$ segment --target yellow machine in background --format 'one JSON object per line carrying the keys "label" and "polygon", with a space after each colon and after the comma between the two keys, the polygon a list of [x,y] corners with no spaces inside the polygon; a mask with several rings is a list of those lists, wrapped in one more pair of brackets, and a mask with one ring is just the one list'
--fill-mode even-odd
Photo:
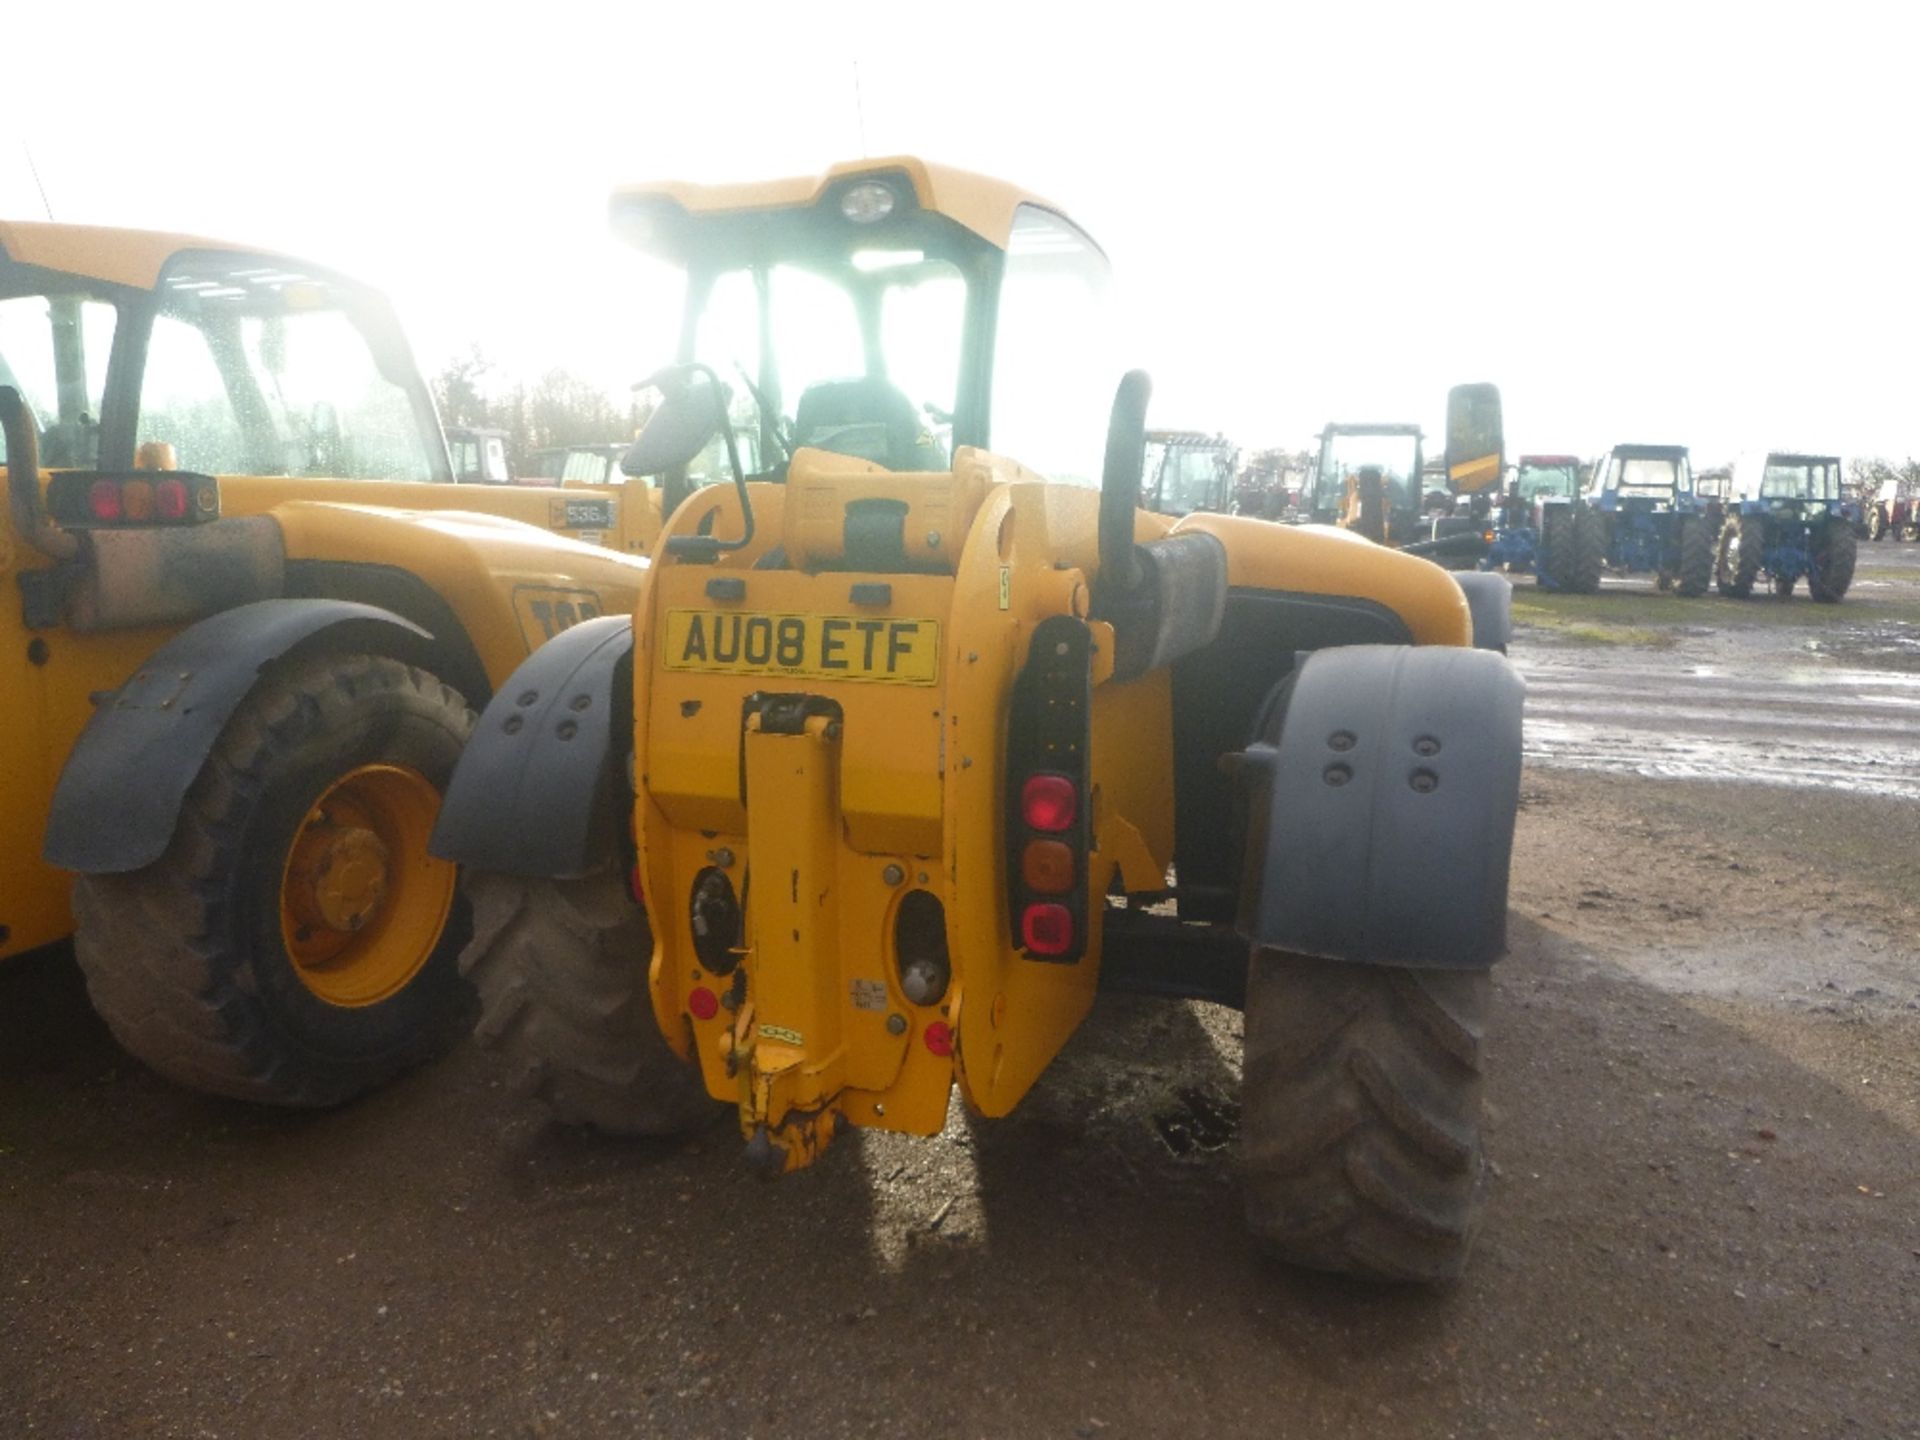
{"label": "yellow machine in background", "polygon": [[609,547],[645,549],[658,529],[657,512],[574,491],[455,487],[430,398],[392,315],[378,295],[332,272],[286,257],[144,232],[0,223],[0,408],[9,509],[0,537],[4,766],[0,766],[0,958],[73,937],[94,1001],[128,1049],[173,1080],[237,1097],[306,1106],[340,1102],[442,1046],[473,1011],[453,962],[471,927],[450,866],[425,852],[440,796],[478,707],[536,646],[580,620],[632,610],[646,561]]}
{"label": "yellow machine in background", "polygon": [[686,268],[690,296],[679,367],[655,378],[664,399],[634,450],[635,469],[672,478],[713,437],[746,428],[779,463],[673,508],[633,616],[584,624],[529,659],[482,716],[442,809],[434,851],[468,866],[477,922],[464,965],[483,996],[481,1030],[562,1120],[665,1134],[733,1105],[752,1157],[772,1171],[808,1166],[848,1125],[936,1133],[955,1089],[981,1115],[1010,1113],[1085,1017],[1102,985],[1246,1006],[1243,1167],[1251,1229],[1277,1252],[1309,1266],[1421,1280],[1455,1273],[1464,1256],[1479,1172],[1480,1037],[1490,964],[1500,952],[1520,760],[1520,682],[1501,657],[1477,649],[1463,590],[1435,565],[1348,536],[1202,512],[1177,520],[1140,509],[1147,380],[1107,371],[1104,255],[1058,208],[985,178],[899,158],[759,187],[648,186],[615,197],[614,222],[635,243]]}

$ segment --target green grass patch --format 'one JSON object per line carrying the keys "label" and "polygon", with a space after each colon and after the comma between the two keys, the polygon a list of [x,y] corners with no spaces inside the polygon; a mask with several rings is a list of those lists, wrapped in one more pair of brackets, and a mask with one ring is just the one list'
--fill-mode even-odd
{"label": "green grass patch", "polygon": [[[1548,606],[1536,606],[1522,599],[1521,592],[1516,591],[1513,604],[1513,618],[1516,624],[1545,632],[1556,640],[1572,644],[1594,646],[1638,646],[1650,648],[1669,648],[1677,642],[1675,632],[1642,625],[1617,624],[1558,612]],[[1546,597],[1553,600],[1568,597]]]}
{"label": "green grass patch", "polygon": [[[1853,592],[1836,605],[1821,604],[1808,599],[1803,585],[1794,596],[1784,601],[1768,593],[1739,601],[1715,594],[1689,599],[1655,591],[1605,587],[1597,595],[1571,595],[1542,591],[1523,581],[1514,588],[1512,610],[1514,622],[1564,635],[1569,628],[1587,626],[1604,630],[1655,631],[1697,627],[1716,629],[1767,626],[1819,630],[1889,621],[1920,625],[1920,587],[1911,593],[1881,594]],[[1629,639],[1610,642],[1635,645],[1646,641]]]}

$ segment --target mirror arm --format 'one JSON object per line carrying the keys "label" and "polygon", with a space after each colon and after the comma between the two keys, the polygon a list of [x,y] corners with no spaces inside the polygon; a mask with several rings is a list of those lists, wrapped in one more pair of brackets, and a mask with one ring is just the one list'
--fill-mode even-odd
{"label": "mirror arm", "polygon": [[[666,550],[695,563],[712,563],[720,553],[742,549],[751,543],[755,535],[755,521],[743,468],[739,460],[736,437],[727,408],[724,386],[716,372],[704,362],[694,361],[682,366],[672,367],[674,371],[703,373],[707,378],[743,517],[743,531],[737,540],[723,541],[704,535],[677,536],[669,539]],[[647,384],[655,384],[661,377],[655,377]]]}

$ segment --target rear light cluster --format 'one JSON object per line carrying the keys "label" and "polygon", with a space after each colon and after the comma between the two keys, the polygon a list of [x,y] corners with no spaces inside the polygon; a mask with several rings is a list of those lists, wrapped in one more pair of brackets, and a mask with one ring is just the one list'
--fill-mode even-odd
{"label": "rear light cluster", "polygon": [[53,520],[66,529],[131,528],[201,524],[220,517],[219,485],[213,477],[183,472],[106,474],[67,472],[54,475],[48,486],[48,510]]}
{"label": "rear light cluster", "polygon": [[1074,963],[1084,954],[1088,903],[1087,862],[1091,836],[1087,801],[1091,647],[1087,626],[1070,616],[1053,616],[1036,627],[1025,668],[1015,682],[1009,722],[1007,821],[1008,888],[1014,943],[1033,959]]}

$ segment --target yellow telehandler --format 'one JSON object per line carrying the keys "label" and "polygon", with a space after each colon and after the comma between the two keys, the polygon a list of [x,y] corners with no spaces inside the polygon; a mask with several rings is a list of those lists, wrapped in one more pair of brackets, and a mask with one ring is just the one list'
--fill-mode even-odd
{"label": "yellow telehandler", "polygon": [[[480,1031],[559,1119],[626,1133],[670,1134],[733,1106],[751,1159],[774,1173],[809,1166],[849,1125],[937,1133],[954,1089],[983,1117],[1011,1113],[1107,986],[1246,1008],[1242,1160],[1249,1226],[1276,1253],[1310,1267],[1421,1281],[1454,1275],[1465,1256],[1480,1176],[1481,1047],[1491,965],[1504,948],[1508,869],[1518,788],[1522,684],[1502,656],[1473,646],[1469,602],[1440,567],[1348,536],[1202,511],[1177,520],[1140,508],[1148,381],[1136,371],[1114,385],[1101,318],[1106,259],[1061,211],[1008,185],[903,157],[760,186],[643,186],[615,197],[614,224],[638,245],[685,268],[688,299],[680,365],[655,378],[664,399],[636,446],[634,469],[670,477],[717,434],[757,430],[773,469],[696,493],[672,509],[633,614],[582,624],[532,656],[485,710],[450,786],[433,849],[466,865],[476,930],[462,964],[482,995]],[[1449,428],[1498,443],[1497,394],[1458,394]]]}
{"label": "yellow telehandler", "polygon": [[633,610],[645,558],[660,521],[642,481],[616,493],[455,486],[433,405],[390,310],[376,292],[308,262],[213,242],[137,231],[0,222],[0,420],[8,509],[0,530],[0,682],[7,696],[0,784],[0,960],[71,938],[94,1002],[125,1046],[165,1076],[209,1092],[295,1106],[339,1103],[439,1049],[473,1019],[473,1000],[454,963],[472,928],[452,867],[425,849],[443,790],[478,707],[537,645],[579,621]]}

